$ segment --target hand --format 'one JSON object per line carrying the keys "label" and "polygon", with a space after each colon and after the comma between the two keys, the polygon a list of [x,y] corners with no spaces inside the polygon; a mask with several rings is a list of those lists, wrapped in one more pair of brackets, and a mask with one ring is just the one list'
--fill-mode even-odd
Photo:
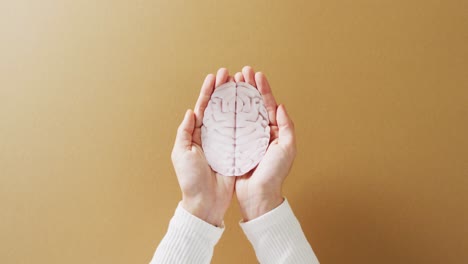
{"label": "hand", "polygon": [[255,74],[251,67],[245,66],[242,71],[235,74],[235,81],[238,82],[244,81],[258,88],[263,98],[269,117],[271,132],[270,143],[265,155],[257,167],[248,173],[236,179],[235,189],[244,221],[248,221],[258,217],[270,211],[278,206],[283,202],[282,190],[282,185],[290,170],[296,155],[296,148],[293,122],[289,117],[283,104],[278,107],[274,98],[265,75],[259,72]]}
{"label": "hand", "polygon": [[227,177],[219,174],[213,171],[208,164],[201,146],[201,128],[204,111],[213,92],[214,88],[228,81],[233,81],[225,68],[219,69],[216,78],[212,73],[206,77],[201,89],[200,95],[195,107],[195,112],[187,110],[184,119],[178,129],[174,146],[171,157],[183,196],[181,206],[194,215],[203,220],[216,226],[221,226],[224,215],[230,205],[234,191],[235,177]]}

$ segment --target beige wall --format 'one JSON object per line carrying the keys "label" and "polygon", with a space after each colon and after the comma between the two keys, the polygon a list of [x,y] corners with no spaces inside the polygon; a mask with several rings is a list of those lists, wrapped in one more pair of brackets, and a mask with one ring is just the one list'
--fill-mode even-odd
{"label": "beige wall", "polygon": [[[468,263],[468,15],[468,1],[235,1],[26,1],[0,1],[0,263],[148,263],[165,230],[180,197],[178,186],[170,161],[170,152],[176,128],[186,108],[193,107],[204,75],[222,66],[234,71],[248,64],[268,75],[278,102],[286,104],[297,126],[299,149],[298,157],[284,189],[321,263]],[[237,206],[234,202],[225,219],[227,229],[216,249],[213,263],[255,263],[254,253],[237,224],[240,217]]]}

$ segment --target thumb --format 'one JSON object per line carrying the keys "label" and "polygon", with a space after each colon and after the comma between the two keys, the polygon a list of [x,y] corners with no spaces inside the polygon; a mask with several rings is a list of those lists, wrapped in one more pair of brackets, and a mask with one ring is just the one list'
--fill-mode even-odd
{"label": "thumb", "polygon": [[183,151],[186,150],[190,150],[190,149],[192,145],[192,136],[195,126],[195,122],[194,115],[193,111],[189,109],[189,110],[186,111],[184,118],[182,122],[179,126],[178,128],[174,146],[174,150],[179,150]]}
{"label": "thumb", "polygon": [[277,120],[279,132],[278,136],[278,140],[280,144],[293,145],[295,144],[295,132],[294,125],[287,112],[285,106],[281,104],[278,108],[277,111]]}

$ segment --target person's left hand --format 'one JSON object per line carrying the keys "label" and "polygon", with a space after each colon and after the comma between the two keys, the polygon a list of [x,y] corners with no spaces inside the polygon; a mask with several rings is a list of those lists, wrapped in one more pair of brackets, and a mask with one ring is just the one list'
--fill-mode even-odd
{"label": "person's left hand", "polygon": [[296,144],[294,124],[288,114],[284,105],[277,106],[276,100],[273,96],[270,86],[264,74],[260,72],[255,73],[251,66],[245,66],[242,71],[235,74],[235,82],[246,82],[257,88],[263,99],[269,116],[271,137],[269,145],[264,156],[257,167],[242,176],[236,178],[235,189],[242,215],[244,221],[248,221],[256,218],[272,210],[278,206],[284,201],[282,193],[282,186],[284,181],[288,175],[296,155]]}
{"label": "person's left hand", "polygon": [[174,147],[171,156],[174,168],[183,194],[182,207],[192,214],[205,221],[216,226],[221,226],[224,215],[230,205],[234,191],[235,177],[227,177],[219,174],[212,170],[208,164],[201,146],[201,129],[204,111],[215,88],[224,83],[232,80],[226,69],[222,68],[218,70],[216,77],[211,73],[206,77],[201,89],[200,95],[196,104],[195,111],[187,110],[184,119],[178,129]]}

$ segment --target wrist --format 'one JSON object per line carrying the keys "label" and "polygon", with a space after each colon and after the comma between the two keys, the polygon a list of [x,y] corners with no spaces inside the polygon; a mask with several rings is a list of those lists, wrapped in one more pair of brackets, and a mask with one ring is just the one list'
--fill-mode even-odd
{"label": "wrist", "polygon": [[214,206],[208,203],[201,201],[197,201],[194,199],[183,198],[181,202],[181,206],[187,211],[193,215],[206,222],[210,224],[218,227],[222,226],[223,218],[225,213],[220,211]]}
{"label": "wrist", "polygon": [[264,214],[265,214],[274,209],[283,203],[284,199],[280,192],[276,194],[257,195],[244,200],[239,200],[240,207],[242,216],[244,221],[249,221],[259,217]]}

